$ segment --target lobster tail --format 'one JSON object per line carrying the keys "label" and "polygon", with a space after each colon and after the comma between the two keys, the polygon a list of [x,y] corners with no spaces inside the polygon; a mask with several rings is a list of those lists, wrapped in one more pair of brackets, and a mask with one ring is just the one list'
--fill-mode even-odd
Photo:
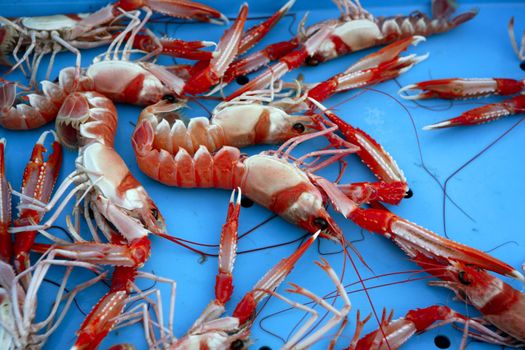
{"label": "lobster tail", "polygon": [[132,137],[132,143],[140,169],[147,175],[156,180],[167,185],[182,187],[199,187],[203,188],[214,187],[232,189],[236,187],[242,176],[244,169],[240,161],[241,153],[237,148],[225,146],[216,153],[212,155],[205,146],[200,146],[193,157],[183,148],[179,148],[172,153],[164,149],[157,148],[155,144],[155,133],[152,125],[144,121],[137,126]]}

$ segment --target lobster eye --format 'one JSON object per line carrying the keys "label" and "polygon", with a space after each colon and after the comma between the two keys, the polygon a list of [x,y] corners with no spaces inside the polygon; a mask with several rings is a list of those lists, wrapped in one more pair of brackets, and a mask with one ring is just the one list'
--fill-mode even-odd
{"label": "lobster eye", "polygon": [[316,218],[315,218],[313,222],[315,226],[322,230],[326,229],[329,226],[327,221],[324,218],[318,217]]}
{"label": "lobster eye", "polygon": [[243,340],[239,339],[236,339],[235,341],[231,343],[230,348],[232,350],[240,350],[244,348],[244,344]]}
{"label": "lobster eye", "polygon": [[170,94],[169,94],[162,96],[162,100],[164,100],[171,103],[174,103],[176,100],[175,96]]}
{"label": "lobster eye", "polygon": [[296,123],[292,125],[293,129],[299,133],[303,133],[305,130],[305,126],[301,123]]}
{"label": "lobster eye", "polygon": [[308,57],[307,57],[306,61],[305,61],[308,66],[315,66],[319,65],[320,62],[319,61],[317,58],[310,56]]}
{"label": "lobster eye", "polygon": [[152,208],[151,211],[152,216],[156,219],[154,220],[158,220],[159,216],[159,212],[156,208]]}
{"label": "lobster eye", "polygon": [[520,66],[521,70],[524,70],[525,72],[525,60],[521,62],[520,61]]}
{"label": "lobster eye", "polygon": [[464,285],[469,285],[473,282],[469,280],[468,280],[465,275],[466,274],[465,271],[460,271],[458,274],[458,280]]}

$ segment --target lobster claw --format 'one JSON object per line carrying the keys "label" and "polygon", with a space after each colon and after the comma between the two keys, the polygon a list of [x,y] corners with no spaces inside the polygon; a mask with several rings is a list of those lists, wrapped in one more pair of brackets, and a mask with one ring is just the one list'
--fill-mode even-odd
{"label": "lobster claw", "polygon": [[[60,170],[62,158],[62,147],[55,132],[53,131],[46,131],[40,137],[34,147],[32,153],[31,158],[26,167],[24,173],[21,192],[24,196],[20,201],[18,218],[15,222],[15,226],[24,226],[40,222],[44,214],[35,210],[26,208],[32,202],[24,198],[31,198],[42,203],[47,203],[49,201]],[[29,253],[34,242],[36,235],[36,231],[25,231],[16,235],[14,244],[15,262],[18,271],[23,271],[29,267]],[[48,153],[44,145],[46,139],[50,134],[52,138],[52,152]]]}
{"label": "lobster claw", "polygon": [[0,261],[10,262],[12,254],[12,241],[10,233],[8,232],[8,228],[11,224],[11,191],[10,186],[5,175],[5,149],[6,141],[4,138],[0,138]]}
{"label": "lobster claw", "polygon": [[126,11],[134,10],[143,7],[147,7],[156,12],[170,16],[196,20],[218,24],[225,24],[229,22],[225,15],[211,7],[207,6],[203,4],[187,0],[120,0],[115,6],[119,6]]}
{"label": "lobster claw", "polygon": [[[521,92],[525,87],[525,81],[520,81],[512,79],[496,78],[480,78],[474,79],[449,78],[445,79],[441,79],[425,81],[403,87],[398,92],[401,97],[408,100],[415,100],[435,98],[452,99],[459,99],[483,97],[494,95],[512,95]],[[415,94],[410,94],[414,92],[418,90],[422,91]]]}
{"label": "lobster claw", "polygon": [[463,125],[474,125],[481,124],[496,120],[500,118],[517,114],[524,113],[525,111],[525,95],[520,95],[498,103],[489,104],[481,107],[475,108],[465,112],[456,118],[452,118],[447,120],[423,127],[423,130],[428,130],[444,128]]}
{"label": "lobster claw", "polygon": [[238,16],[232,27],[226,30],[219,43],[216,50],[218,55],[212,59],[207,67],[201,70],[191,77],[186,83],[184,87],[183,93],[194,95],[208,91],[211,86],[217,84],[226,71],[229,65],[237,55],[242,33],[247,18],[248,6],[245,2],[242,6]]}

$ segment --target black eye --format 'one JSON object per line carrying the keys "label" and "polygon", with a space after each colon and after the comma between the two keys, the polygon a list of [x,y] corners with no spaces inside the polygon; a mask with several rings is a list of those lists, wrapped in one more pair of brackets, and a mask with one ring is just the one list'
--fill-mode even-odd
{"label": "black eye", "polygon": [[410,189],[408,189],[405,194],[404,198],[411,198],[413,195],[413,191]]}
{"label": "black eye", "polygon": [[243,340],[239,339],[238,339],[231,343],[230,348],[232,350],[240,350],[244,348],[244,344]]}
{"label": "black eye", "polygon": [[318,59],[314,57],[310,56],[308,57],[307,57],[306,61],[305,61],[308,66],[316,66],[320,63]]}
{"label": "black eye", "polygon": [[525,60],[520,63],[520,68],[525,71]]}
{"label": "black eye", "polygon": [[244,85],[248,83],[249,82],[249,78],[245,75],[241,75],[236,78],[236,82],[240,85]]}
{"label": "black eye", "polygon": [[313,220],[315,226],[322,230],[328,228],[328,223],[324,218],[318,217],[319,218],[315,218],[314,221]]}
{"label": "black eye", "polygon": [[458,278],[460,282],[464,285],[470,285],[472,282],[466,278],[465,273],[465,271],[460,271],[458,274]]}
{"label": "black eye", "polygon": [[176,100],[175,96],[171,95],[172,94],[167,94],[162,97],[162,100],[164,100],[171,103],[174,103]]}
{"label": "black eye", "polygon": [[301,123],[296,123],[293,125],[293,129],[298,132],[301,133],[303,133],[305,130],[305,126]]}
{"label": "black eye", "polygon": [[156,208],[152,208],[151,211],[152,216],[157,220],[158,220],[159,216],[159,212]]}

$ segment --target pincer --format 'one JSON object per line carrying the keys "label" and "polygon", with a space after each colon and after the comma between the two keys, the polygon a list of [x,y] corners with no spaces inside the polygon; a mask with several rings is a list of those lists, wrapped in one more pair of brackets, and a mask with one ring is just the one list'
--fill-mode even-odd
{"label": "pincer", "polygon": [[484,97],[494,95],[511,95],[519,93],[525,89],[525,80],[518,80],[502,78],[479,78],[473,79],[453,78],[430,80],[408,85],[399,90],[400,97],[410,100],[415,100],[435,98],[450,99],[462,99]]}

